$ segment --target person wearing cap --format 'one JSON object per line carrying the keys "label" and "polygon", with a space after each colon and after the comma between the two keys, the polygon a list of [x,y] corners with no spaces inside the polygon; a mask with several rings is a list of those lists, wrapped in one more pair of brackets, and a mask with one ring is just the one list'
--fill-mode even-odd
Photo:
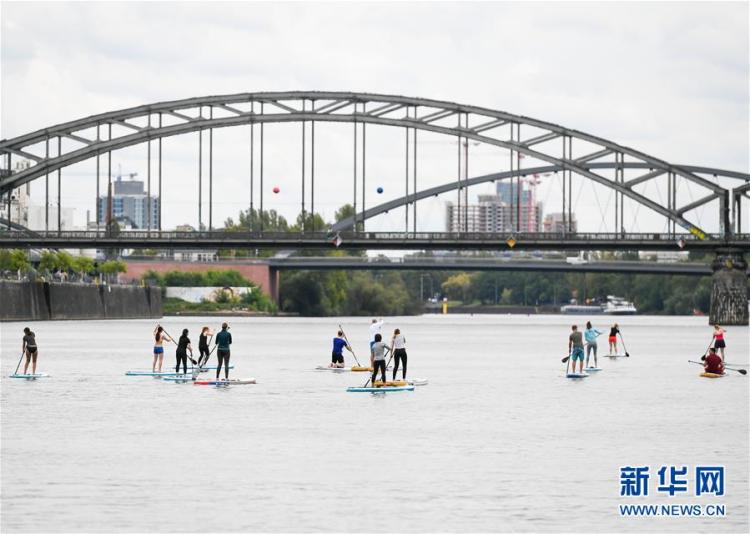
{"label": "person wearing cap", "polygon": [[225,374],[225,379],[228,380],[230,355],[230,346],[232,342],[232,338],[231,333],[228,332],[229,328],[228,324],[224,321],[221,331],[215,335],[215,344],[217,347],[217,356],[218,362],[216,374],[216,380],[219,380],[220,372],[222,367],[222,363],[224,364]]}
{"label": "person wearing cap", "polygon": [[724,374],[724,366],[722,358],[717,353],[716,348],[712,347],[709,349],[709,353],[706,357],[704,363],[704,372],[709,373],[720,375]]}

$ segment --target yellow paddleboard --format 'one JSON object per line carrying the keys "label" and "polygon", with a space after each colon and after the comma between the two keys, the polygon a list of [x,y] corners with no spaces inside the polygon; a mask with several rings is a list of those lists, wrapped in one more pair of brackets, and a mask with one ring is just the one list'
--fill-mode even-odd
{"label": "yellow paddleboard", "polygon": [[722,374],[718,374],[714,373],[705,372],[700,374],[701,377],[714,378],[718,378],[722,377],[726,375],[726,373]]}
{"label": "yellow paddleboard", "polygon": [[381,387],[385,386],[390,387],[400,387],[404,386],[409,385],[407,381],[399,380],[401,381],[388,381],[384,383],[381,381],[375,381],[373,384],[374,387]]}

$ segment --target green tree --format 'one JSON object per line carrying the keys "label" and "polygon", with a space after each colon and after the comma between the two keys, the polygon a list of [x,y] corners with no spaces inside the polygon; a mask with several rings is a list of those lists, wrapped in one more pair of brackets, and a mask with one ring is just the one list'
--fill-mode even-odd
{"label": "green tree", "polygon": [[102,274],[109,275],[115,275],[119,273],[123,273],[127,271],[127,265],[124,261],[120,260],[108,260],[99,265],[99,269]]}
{"label": "green tree", "polygon": [[0,250],[0,271],[6,270],[15,272],[20,271],[25,273],[31,270],[31,264],[28,258],[28,255],[26,251],[18,249],[14,250],[4,250]]}
{"label": "green tree", "polygon": [[42,270],[48,271],[52,271],[56,269],[58,264],[57,257],[56,253],[49,251],[43,251],[40,258],[39,267]]}
{"label": "green tree", "polygon": [[442,289],[450,299],[466,302],[469,295],[469,291],[472,285],[472,276],[464,272],[460,272],[450,277],[444,282],[442,284]]}
{"label": "green tree", "polygon": [[94,261],[90,258],[83,256],[78,256],[73,261],[73,269],[82,275],[88,273],[92,272],[94,269]]}
{"label": "green tree", "polygon": [[339,222],[345,219],[350,217],[354,217],[355,213],[354,208],[352,204],[348,203],[340,207],[336,212],[334,216],[335,222]]}
{"label": "green tree", "polygon": [[500,299],[500,303],[504,305],[509,305],[513,303],[513,290],[508,288],[504,288],[502,291]]}

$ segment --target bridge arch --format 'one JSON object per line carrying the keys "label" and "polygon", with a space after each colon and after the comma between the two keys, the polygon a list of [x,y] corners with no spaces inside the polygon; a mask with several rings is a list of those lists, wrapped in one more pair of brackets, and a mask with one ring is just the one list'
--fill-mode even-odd
{"label": "bridge arch", "polygon": [[[442,101],[391,95],[345,92],[294,91],[250,93],[192,98],[134,107],[100,114],[56,125],[0,142],[0,154],[8,164],[0,177],[0,195],[44,175],[105,153],[154,140],[209,129],[255,124],[311,121],[377,124],[438,133],[495,146],[545,162],[559,171],[577,174],[614,190],[620,198],[627,197],[651,209],[696,235],[704,235],[703,230],[684,216],[687,212],[719,199],[722,234],[730,233],[731,204],[728,190],[700,176],[687,167],[672,164],[636,150],[590,134],[532,118],[491,109]],[[662,205],[637,192],[634,186],[665,175],[679,177],[701,186],[706,195],[686,205]],[[57,138],[58,146],[63,138],[79,145],[52,157],[39,153],[38,145]],[[635,162],[648,172],[626,181],[622,170]],[[11,156],[19,156],[34,162],[29,168],[12,173]],[[573,140],[585,142],[596,147],[586,154],[573,157]],[[608,163],[616,171],[614,180],[594,172],[596,163]],[[114,127],[128,131],[103,140],[98,133],[101,126]],[[521,124],[537,130],[532,137],[523,138],[520,134]],[[474,185],[465,181],[454,182],[454,188]],[[98,129],[95,140],[85,133],[93,128]],[[163,117],[168,117],[174,124],[164,124]],[[614,156],[615,163],[600,161]],[[204,115],[204,107],[209,109],[208,117]],[[238,108],[250,104],[250,110]],[[625,156],[635,161],[625,162]]]}
{"label": "bridge arch", "polygon": [[[362,211],[353,216],[343,219],[332,226],[333,231],[342,231],[354,228],[355,224],[360,222],[408,205],[414,202],[466,187],[522,176],[555,173],[565,170],[560,165],[533,167],[487,174],[471,178],[461,182],[449,182],[383,203]],[[738,213],[739,211],[739,196],[746,195],[750,192],[750,174],[714,168],[686,165],[679,166],[693,173],[708,174],[744,180],[745,184],[733,189],[734,201]],[[617,164],[608,162],[586,164],[589,169],[611,169],[616,168]],[[625,162],[621,165],[625,168],[643,169],[647,168],[646,164]],[[740,220],[735,215],[736,223]]]}

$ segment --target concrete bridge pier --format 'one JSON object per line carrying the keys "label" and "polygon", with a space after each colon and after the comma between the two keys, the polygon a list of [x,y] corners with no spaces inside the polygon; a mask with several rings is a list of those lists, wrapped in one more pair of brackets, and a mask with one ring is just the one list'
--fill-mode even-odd
{"label": "concrete bridge pier", "polygon": [[709,320],[711,324],[748,326],[749,322],[748,311],[748,286],[747,271],[748,265],[741,251],[737,249],[719,249],[712,264],[713,274],[713,285],[711,299]]}
{"label": "concrete bridge pier", "polygon": [[279,308],[280,310],[281,304],[279,291],[280,279],[280,273],[279,269],[274,267],[268,266],[269,278],[269,295]]}

